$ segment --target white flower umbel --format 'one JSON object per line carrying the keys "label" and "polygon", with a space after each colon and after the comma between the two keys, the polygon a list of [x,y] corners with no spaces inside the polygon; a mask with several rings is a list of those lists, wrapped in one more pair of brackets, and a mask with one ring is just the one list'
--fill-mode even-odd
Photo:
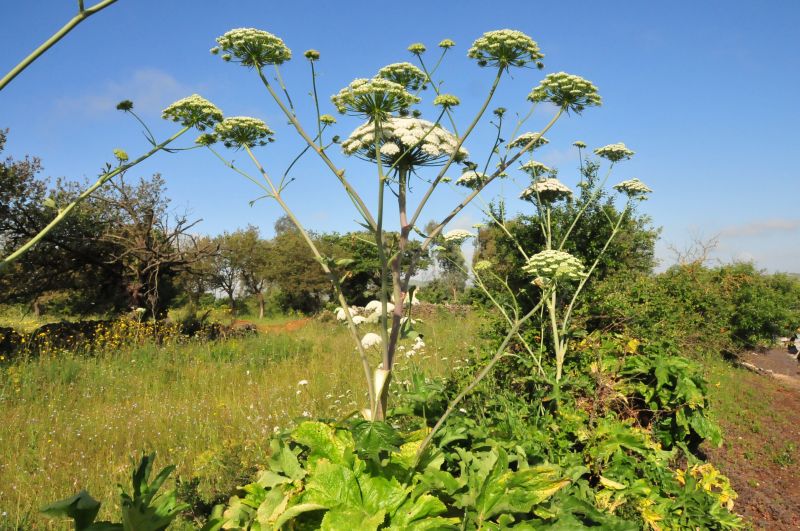
{"label": "white flower umbel", "polygon": [[223,57],[227,55],[230,61],[234,56],[238,62],[245,66],[252,67],[274,64],[279,65],[291,59],[291,51],[280,38],[268,32],[252,28],[239,28],[228,31],[216,40],[220,47],[211,49],[212,54],[217,54],[220,50],[224,52]]}
{"label": "white flower umbel", "polygon": [[396,83],[402,86],[407,90],[414,91],[424,88],[427,80],[426,74],[417,67],[410,63],[406,62],[401,62],[388,65],[380,69],[376,77],[382,78]]}
{"label": "white flower umbel", "polygon": [[457,106],[460,104],[460,100],[457,96],[450,94],[441,94],[434,98],[433,103],[436,106],[440,106],[446,109],[452,108]]}
{"label": "white flower umbel", "polygon": [[537,180],[520,194],[520,198],[533,201],[538,200],[550,203],[562,199],[566,199],[572,196],[572,190],[557,179],[555,178],[543,178]]}
{"label": "white flower umbel", "polygon": [[585,276],[584,268],[580,260],[566,252],[555,250],[546,250],[532,256],[522,269],[533,276],[553,280],[579,280]]}
{"label": "white flower umbel", "polygon": [[524,163],[520,166],[520,169],[535,178],[540,176],[546,173],[552,173],[553,169],[540,162],[531,160]]}
{"label": "white flower umbel", "polygon": [[226,147],[240,148],[246,145],[250,147],[257,146],[262,146],[272,141],[273,131],[262,120],[255,118],[243,116],[236,116],[227,118],[215,125],[215,130],[216,134]]}
{"label": "white flower umbel", "polygon": [[459,245],[468,239],[476,236],[469,231],[462,229],[454,229],[444,234],[443,236],[446,242],[451,243],[459,244]]}
{"label": "white flower umbel", "polygon": [[352,318],[352,320],[353,324],[358,326],[359,325],[364,323],[367,322],[367,318],[363,316],[357,315]]}
{"label": "white flower umbel", "polygon": [[595,149],[593,153],[614,163],[629,159],[636,153],[626,147],[625,144],[620,142],[620,143],[611,144]]}
{"label": "white flower umbel", "polygon": [[361,344],[364,349],[367,349],[371,347],[380,345],[382,343],[382,339],[380,335],[375,333],[370,332],[364,335],[361,340]]}
{"label": "white flower umbel", "polygon": [[479,187],[488,179],[489,175],[472,170],[468,170],[461,175],[455,182],[456,185],[464,186],[468,188],[475,189]]}
{"label": "white flower umbel", "polygon": [[528,145],[535,139],[535,142],[525,151],[531,151],[550,142],[538,133],[527,132],[522,134],[512,141],[507,144],[508,149],[518,148],[522,148]]}
{"label": "white flower umbel", "polygon": [[[431,166],[440,165],[449,159],[456,149],[458,142],[454,135],[439,125],[428,121],[416,118],[390,118],[380,124],[381,137],[380,142],[380,153],[383,164],[410,167]],[[375,122],[371,121],[357,128],[341,145],[345,154],[354,155],[366,160],[375,161]],[[469,153],[461,147],[454,158],[456,162],[464,160]]]}
{"label": "white flower umbel", "polygon": [[597,91],[597,87],[587,80],[579,76],[568,74],[563,72],[548,74],[539,86],[535,87],[527,98],[534,103],[548,101],[567,111],[572,111],[579,114],[588,106],[601,106],[602,100]]}
{"label": "white flower umbel", "polygon": [[366,304],[365,309],[366,312],[369,313],[376,311],[379,311],[382,307],[382,302],[378,300],[372,300]]}
{"label": "white flower umbel", "polygon": [[637,178],[623,181],[613,186],[613,188],[633,199],[645,199],[648,194],[652,193],[651,189]]}
{"label": "white flower umbel", "polygon": [[[339,307],[337,307],[334,312],[338,321],[346,321],[347,319],[347,313],[343,308]],[[352,312],[351,315],[352,317]]]}
{"label": "white flower umbel", "polygon": [[504,29],[487,32],[474,41],[473,45],[468,51],[468,57],[476,59],[479,66],[496,66],[506,68],[513,66],[521,67],[532,62],[537,62],[544,57],[537,43],[527,35],[517,30]]}
{"label": "white flower umbel", "polygon": [[162,118],[181,123],[184,127],[195,127],[202,131],[223,119],[223,114],[221,110],[212,103],[199,95],[195,94],[179,100],[162,110]]}
{"label": "white flower umbel", "polygon": [[407,109],[411,105],[420,101],[420,98],[411,94],[400,84],[382,78],[362,79],[355,80],[337,94],[330,98],[340,113],[367,117],[372,120],[384,120],[392,113]]}

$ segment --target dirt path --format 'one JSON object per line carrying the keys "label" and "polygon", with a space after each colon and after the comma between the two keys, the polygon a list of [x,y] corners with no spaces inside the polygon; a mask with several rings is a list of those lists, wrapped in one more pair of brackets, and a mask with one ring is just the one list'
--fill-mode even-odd
{"label": "dirt path", "polygon": [[725,443],[722,448],[708,450],[709,457],[730,479],[739,496],[734,511],[743,515],[758,529],[769,530],[800,529],[800,476],[797,472],[800,461],[800,378],[797,361],[787,355],[786,350],[772,350],[762,353],[747,353],[741,360],[763,370],[763,374],[746,371],[736,371],[733,382],[726,382],[733,397],[730,411],[718,411],[724,432]]}
{"label": "dirt path", "polygon": [[800,389],[800,364],[795,356],[788,353],[787,349],[773,349],[763,352],[749,352],[744,354],[739,358],[743,361],[751,364],[784,383],[788,386],[795,388]]}
{"label": "dirt path", "polygon": [[230,325],[234,328],[239,328],[247,326],[255,327],[259,332],[268,333],[291,332],[298,330],[306,325],[312,318],[303,318],[278,324],[266,325],[244,320],[236,320]]}

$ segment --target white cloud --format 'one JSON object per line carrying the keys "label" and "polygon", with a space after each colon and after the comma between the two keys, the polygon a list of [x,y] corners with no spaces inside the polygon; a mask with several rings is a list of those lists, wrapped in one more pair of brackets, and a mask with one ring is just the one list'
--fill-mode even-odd
{"label": "white cloud", "polygon": [[108,80],[95,91],[76,96],[63,97],[56,101],[56,106],[59,111],[66,113],[79,113],[91,117],[114,111],[117,104],[121,101],[127,99],[133,101],[137,113],[148,114],[158,113],[173,101],[197,92],[197,87],[193,88],[183,84],[166,72],[153,68],[142,68],[134,71],[128,78],[120,80]]}
{"label": "white cloud", "polygon": [[792,232],[800,229],[800,219],[772,219],[770,220],[756,221],[745,224],[726,227],[719,233],[720,237],[731,238],[761,236],[783,232]]}

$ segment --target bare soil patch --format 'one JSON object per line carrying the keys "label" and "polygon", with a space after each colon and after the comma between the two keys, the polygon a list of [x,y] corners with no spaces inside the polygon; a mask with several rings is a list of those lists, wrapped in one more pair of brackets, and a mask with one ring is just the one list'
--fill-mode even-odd
{"label": "bare soil patch", "polygon": [[725,442],[722,448],[708,450],[709,457],[730,479],[739,496],[734,510],[748,519],[756,529],[773,530],[800,529],[800,452],[800,381],[797,361],[787,355],[786,350],[773,350],[761,353],[749,353],[743,356],[744,360],[769,373],[759,374],[742,370],[734,372],[734,380],[727,383],[728,405],[720,404],[719,420],[724,430]]}

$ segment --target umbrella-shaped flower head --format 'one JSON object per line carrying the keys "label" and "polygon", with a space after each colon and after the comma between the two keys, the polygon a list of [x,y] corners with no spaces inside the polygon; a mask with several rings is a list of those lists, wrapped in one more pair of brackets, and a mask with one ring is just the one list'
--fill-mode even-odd
{"label": "umbrella-shaped flower head", "polygon": [[568,74],[563,72],[548,74],[539,86],[535,87],[527,98],[533,102],[550,102],[567,111],[572,111],[579,114],[587,107],[601,105],[602,99],[599,95],[596,86],[587,80],[579,76]]}
{"label": "umbrella-shaped flower head", "polygon": [[252,28],[238,28],[229,31],[216,39],[219,46],[211,49],[213,54],[217,54],[220,50],[224,52],[223,56],[228,56],[228,60],[235,58],[237,62],[249,67],[260,67],[271,64],[279,65],[291,59],[291,51],[280,38],[268,32]]}
{"label": "umbrella-shaped flower head", "polygon": [[540,50],[538,45],[531,37],[517,30],[504,29],[487,32],[474,41],[473,45],[468,51],[468,57],[476,59],[479,66],[494,66],[504,68],[512,66],[522,67],[532,62],[539,64],[539,60],[544,57]]}

